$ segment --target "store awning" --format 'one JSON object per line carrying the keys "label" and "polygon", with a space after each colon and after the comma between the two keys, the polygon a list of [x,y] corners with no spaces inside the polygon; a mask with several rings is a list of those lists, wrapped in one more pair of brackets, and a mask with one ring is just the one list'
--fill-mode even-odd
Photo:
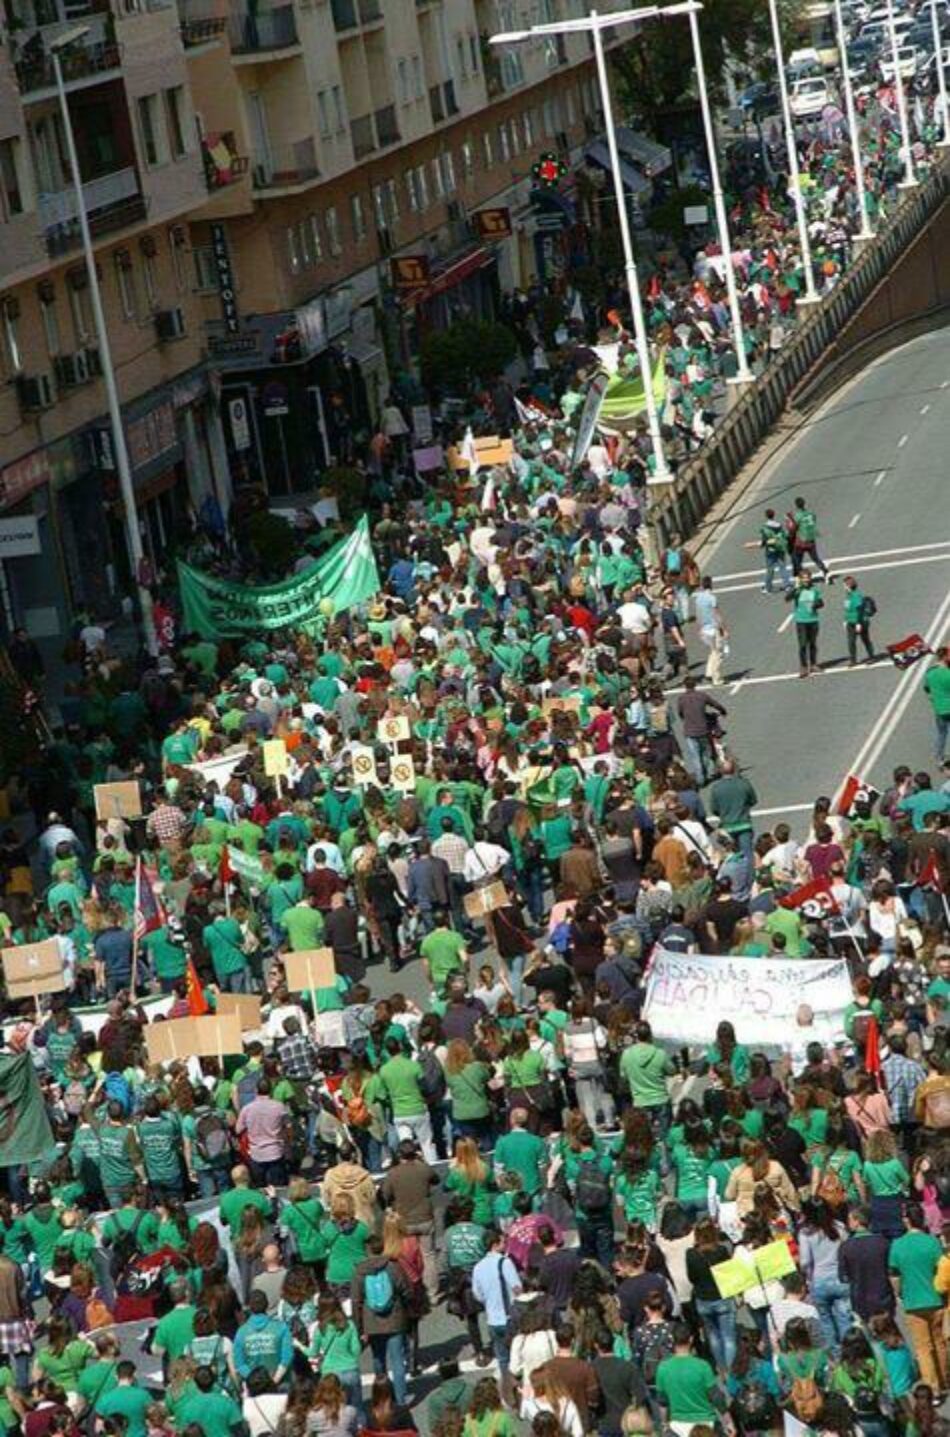
{"label": "store awning", "polygon": [[632,130],[626,126],[618,126],[616,132],[618,148],[648,179],[652,179],[670,169],[672,164],[671,151],[666,147]]}
{"label": "store awning", "polygon": [[433,273],[428,284],[423,288],[406,292],[400,296],[402,303],[409,308],[430,300],[456,286],[481,269],[494,262],[495,256],[492,250],[484,246],[479,246],[446,263],[445,267]]}
{"label": "store awning", "polygon": [[[635,194],[643,193],[651,188],[649,180],[625,158],[622,153],[618,155],[621,174],[625,187]],[[605,140],[597,140],[587,147],[584,153],[585,160],[596,165],[609,173],[611,169],[609,150]]]}

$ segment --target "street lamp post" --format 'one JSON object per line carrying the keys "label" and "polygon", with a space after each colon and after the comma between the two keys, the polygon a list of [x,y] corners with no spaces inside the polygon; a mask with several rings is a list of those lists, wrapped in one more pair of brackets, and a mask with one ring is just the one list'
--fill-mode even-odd
{"label": "street lamp post", "polygon": [[899,63],[899,48],[894,15],[893,0],[887,0],[887,20],[889,33],[896,94],[905,166],[905,178],[898,183],[898,188],[913,188],[919,183],[913,165],[905,91]]}
{"label": "street lamp post", "polygon": [[158,648],[150,593],[141,581],[140,571],[144,555],[139,531],[129,457],[126,443],[116,380],[86,208],[74,136],[61,67],[61,51],[88,34],[88,26],[80,26],[57,39],[50,47],[68,160],[75,195],[80,233],[97,341],[106,391],[114,456],[121,491],[126,535],[133,580],[138,596],[146,645],[150,653],[157,654]]}
{"label": "street lamp post", "polygon": [[939,103],[943,121],[944,132],[943,137],[938,143],[940,147],[950,146],[950,110],[948,104],[944,66],[944,54],[936,0],[931,0],[931,12],[935,54],[935,64],[938,83]]}
{"label": "street lamp post", "polygon": [[813,263],[808,228],[808,220],[804,196],[802,192],[795,131],[790,107],[780,24],[776,0],[769,0],[769,6],[786,142],[790,178],[793,189],[797,224],[806,286],[806,292],[798,303],[815,303],[819,298],[815,286]]}
{"label": "street lamp post", "polygon": [[860,219],[860,227],[854,239],[865,241],[874,238],[874,231],[871,224],[866,191],[860,132],[857,118],[847,50],[847,40],[842,11],[841,0],[835,0],[836,31],[841,65],[846,115],[849,131]]}
{"label": "street lamp post", "polygon": [[727,218],[716,153],[716,139],[708,93],[696,11],[702,7],[697,5],[687,8],[696,70],[697,86],[703,120],[708,159],[720,248],[725,262],[725,277],[737,364],[736,382],[752,381],[753,376],[749,368],[745,349],[744,332],[739,305]]}

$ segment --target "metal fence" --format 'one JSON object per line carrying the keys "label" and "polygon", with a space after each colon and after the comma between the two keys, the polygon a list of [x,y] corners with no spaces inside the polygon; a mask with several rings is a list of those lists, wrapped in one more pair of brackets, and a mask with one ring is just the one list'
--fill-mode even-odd
{"label": "metal fence", "polygon": [[748,386],[704,446],[679,469],[674,483],[652,500],[650,516],[663,543],[677,530],[685,536],[692,533],[778,421],[796,387],[832,347],[842,331],[934,215],[950,191],[950,162],[941,154],[933,170],[917,189],[905,194],[895,214],[854,261],[842,280],[802,321],[761,374]]}

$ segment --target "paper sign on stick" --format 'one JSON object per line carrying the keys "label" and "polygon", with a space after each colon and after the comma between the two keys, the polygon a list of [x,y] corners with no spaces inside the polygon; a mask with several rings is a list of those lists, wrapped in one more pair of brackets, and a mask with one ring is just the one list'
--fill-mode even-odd
{"label": "paper sign on stick", "polygon": [[396,743],[410,739],[410,728],[408,718],[404,715],[390,715],[381,720],[377,729],[377,737],[381,742]]}
{"label": "paper sign on stick", "polygon": [[466,913],[468,917],[475,919],[508,905],[509,899],[504,883],[497,880],[483,887],[475,890],[465,895],[463,900]]}
{"label": "paper sign on stick", "polygon": [[218,993],[216,1000],[216,1013],[222,1017],[236,1014],[240,1020],[242,1032],[255,1031],[261,1027],[261,999],[257,995]]}
{"label": "paper sign on stick", "polygon": [[354,781],[361,786],[378,783],[374,751],[369,745],[354,745],[351,749],[351,760]]}
{"label": "paper sign on stick", "polygon": [[722,1299],[738,1296],[751,1288],[759,1285],[759,1279],[754,1268],[746,1261],[736,1256],[726,1261],[713,1266],[710,1270]]}
{"label": "paper sign on stick", "polygon": [[289,766],[289,756],[282,738],[264,741],[261,746],[264,764],[265,775],[269,777],[278,777],[287,773]]}
{"label": "paper sign on stick", "polygon": [[337,975],[333,951],[329,948],[286,953],[283,960],[288,987],[293,993],[335,987]]}
{"label": "paper sign on stick", "polygon": [[413,759],[408,755],[398,755],[391,761],[391,779],[392,785],[398,792],[414,792],[416,779]]}
{"label": "paper sign on stick", "polygon": [[64,991],[65,982],[61,952],[56,938],[50,938],[37,943],[20,945],[3,949],[2,958],[8,996],[13,1000]]}
{"label": "paper sign on stick", "polygon": [[94,797],[96,816],[99,821],[117,818],[131,819],[142,816],[141,790],[138,781],[122,781],[94,785]]}
{"label": "paper sign on stick", "polygon": [[203,1016],[192,1020],[194,1029],[196,1047],[194,1051],[200,1056],[209,1057],[238,1054],[243,1053],[243,1042],[240,1017],[236,1012],[223,1015],[219,1014]]}
{"label": "paper sign on stick", "polygon": [[145,1028],[144,1033],[149,1061],[161,1063],[187,1059],[197,1055],[195,1025],[198,1020],[189,1017],[178,1019],[152,1022]]}
{"label": "paper sign on stick", "polygon": [[762,1281],[779,1280],[796,1271],[796,1264],[788,1245],[782,1238],[754,1250],[753,1256],[757,1273]]}

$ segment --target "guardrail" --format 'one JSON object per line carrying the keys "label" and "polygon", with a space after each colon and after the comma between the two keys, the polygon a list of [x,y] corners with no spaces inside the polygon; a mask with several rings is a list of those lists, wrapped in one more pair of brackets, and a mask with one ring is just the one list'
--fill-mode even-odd
{"label": "guardrail", "polygon": [[749,385],[703,446],[679,469],[674,482],[651,502],[650,515],[659,539],[665,544],[675,531],[685,536],[692,533],[778,421],[795,389],[832,347],[835,340],[950,193],[950,163],[941,152],[932,171],[917,189],[906,193],[890,221],[862,250],[837,286],[807,315],[786,341],[779,353]]}

